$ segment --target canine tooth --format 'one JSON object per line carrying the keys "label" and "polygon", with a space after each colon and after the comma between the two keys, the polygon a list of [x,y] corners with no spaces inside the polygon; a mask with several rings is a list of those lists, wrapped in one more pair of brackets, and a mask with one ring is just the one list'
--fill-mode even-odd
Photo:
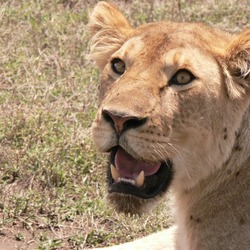
{"label": "canine tooth", "polygon": [[141,187],[144,183],[145,175],[143,169],[138,176],[136,180],[136,183],[138,187]]}
{"label": "canine tooth", "polygon": [[111,165],[111,172],[112,176],[115,181],[119,181],[118,180],[120,177],[120,175],[116,168],[112,163]]}

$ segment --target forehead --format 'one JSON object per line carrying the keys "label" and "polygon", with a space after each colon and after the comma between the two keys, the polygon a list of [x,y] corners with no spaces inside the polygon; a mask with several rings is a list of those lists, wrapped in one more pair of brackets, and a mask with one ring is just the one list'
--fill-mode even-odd
{"label": "forehead", "polygon": [[158,60],[172,49],[187,49],[196,51],[200,50],[200,53],[209,54],[215,57],[216,56],[224,51],[229,41],[225,34],[204,24],[196,23],[183,23],[161,22],[159,23],[148,24],[138,28],[127,42],[122,47],[119,51],[120,55],[125,57],[130,55],[137,56],[141,56],[141,58],[147,58],[151,63],[154,59]]}
{"label": "forehead", "polygon": [[114,56],[119,56],[127,62],[134,64],[149,65],[157,65],[161,64],[165,67],[173,65],[183,67],[192,67],[192,65],[196,67],[209,57],[210,59],[212,56],[208,52],[206,48],[201,46],[203,39],[189,28],[185,30],[181,27],[174,27],[167,24],[161,26],[157,25],[158,26],[151,25],[140,28],[121,48]]}

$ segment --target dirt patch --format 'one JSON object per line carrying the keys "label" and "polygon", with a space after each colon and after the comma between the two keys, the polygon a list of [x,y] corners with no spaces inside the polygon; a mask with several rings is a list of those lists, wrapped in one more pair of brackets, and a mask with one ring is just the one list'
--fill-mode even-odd
{"label": "dirt patch", "polygon": [[30,250],[34,249],[38,246],[38,242],[35,238],[34,234],[27,230],[19,227],[4,229],[1,230],[0,243],[0,249],[9,250],[16,250],[14,249],[23,250],[21,249]]}

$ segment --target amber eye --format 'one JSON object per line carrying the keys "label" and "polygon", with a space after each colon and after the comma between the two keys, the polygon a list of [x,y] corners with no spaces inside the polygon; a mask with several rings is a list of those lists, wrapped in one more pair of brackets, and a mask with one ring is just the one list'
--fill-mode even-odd
{"label": "amber eye", "polygon": [[116,58],[112,60],[111,63],[112,70],[117,74],[121,75],[125,72],[126,68],[125,64],[121,59],[117,58]]}
{"label": "amber eye", "polygon": [[177,71],[174,75],[169,82],[169,85],[183,85],[187,84],[191,82],[195,79],[194,75],[189,71],[185,69],[181,69]]}

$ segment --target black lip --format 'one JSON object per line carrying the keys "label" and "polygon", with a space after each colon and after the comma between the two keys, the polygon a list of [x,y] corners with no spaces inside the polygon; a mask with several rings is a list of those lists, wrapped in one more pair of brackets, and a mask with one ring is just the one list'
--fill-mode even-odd
{"label": "black lip", "polygon": [[[111,193],[119,193],[137,196],[137,197],[145,199],[149,199],[161,194],[165,193],[171,182],[173,173],[172,170],[172,163],[170,160],[166,160],[168,161],[162,163],[160,168],[157,173],[151,176],[146,176],[145,179],[144,185],[140,188],[128,183],[122,182],[115,183],[112,177],[110,167],[108,169],[107,178],[108,176],[108,192]],[[114,163],[114,157],[118,148],[115,148],[111,151],[110,156],[110,163],[109,165]]]}

